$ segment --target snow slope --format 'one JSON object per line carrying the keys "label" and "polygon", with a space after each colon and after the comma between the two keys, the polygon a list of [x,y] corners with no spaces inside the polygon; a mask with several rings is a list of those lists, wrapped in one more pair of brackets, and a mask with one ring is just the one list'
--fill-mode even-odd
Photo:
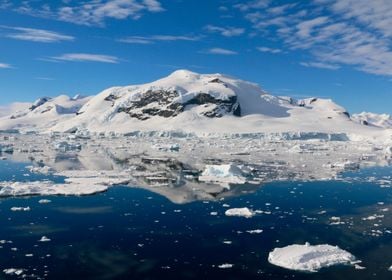
{"label": "snow slope", "polygon": [[361,124],[375,126],[383,128],[387,128],[391,129],[392,127],[392,116],[391,116],[387,114],[378,114],[366,112],[363,112],[359,114],[355,114],[352,116],[352,120]]}
{"label": "snow slope", "polygon": [[0,130],[10,130],[15,129],[25,131],[35,131],[39,132],[47,129],[57,124],[57,123],[74,117],[79,110],[91,97],[86,97],[76,96],[72,98],[65,95],[62,95],[54,98],[46,97],[40,98],[33,103],[23,103],[23,106],[18,106],[17,110],[13,111],[7,116],[0,117]]}
{"label": "snow slope", "polygon": [[391,141],[392,131],[372,126],[365,126],[353,121],[345,109],[336,104],[332,100],[312,98],[298,101],[288,97],[276,97],[265,92],[258,85],[221,74],[199,74],[185,70],[179,70],[164,78],[147,84],[110,88],[89,99],[70,100],[65,97],[60,97],[44,102],[29,112],[18,113],[16,119],[0,118],[0,129],[37,130],[42,133],[54,131],[65,132],[88,131],[92,133],[115,133],[136,135],[167,132],[203,136],[243,135],[262,137],[271,136],[284,139],[315,138],[328,140],[361,140],[366,139]]}

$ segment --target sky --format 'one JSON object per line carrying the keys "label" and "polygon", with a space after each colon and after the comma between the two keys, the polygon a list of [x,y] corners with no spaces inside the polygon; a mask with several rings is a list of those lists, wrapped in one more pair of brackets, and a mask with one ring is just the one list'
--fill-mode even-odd
{"label": "sky", "polygon": [[86,0],[82,1],[68,0],[47,1],[35,0],[0,0],[0,105],[24,101],[33,101],[39,97],[66,94],[72,96],[77,94],[92,95],[112,86],[146,83],[165,76],[178,69],[186,69],[200,73],[221,73],[258,83],[265,90],[272,94],[290,96],[300,99],[314,96],[332,99],[352,112],[367,111],[392,114],[392,1],[386,0],[240,0]]}

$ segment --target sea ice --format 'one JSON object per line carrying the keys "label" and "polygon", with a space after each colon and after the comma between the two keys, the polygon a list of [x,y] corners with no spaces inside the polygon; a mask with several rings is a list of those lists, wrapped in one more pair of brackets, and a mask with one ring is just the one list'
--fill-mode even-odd
{"label": "sea ice", "polygon": [[301,271],[316,272],[322,268],[340,264],[354,264],[355,258],[352,254],[336,246],[332,246],[327,244],[323,245],[315,245],[313,246],[308,243],[302,245],[296,244],[287,246],[282,248],[276,248],[271,252],[269,254],[268,261],[272,264],[288,269]]}
{"label": "sea ice", "polygon": [[32,210],[29,208],[31,207],[11,207],[11,208],[10,210],[15,212],[18,211],[22,211],[24,212]]}
{"label": "sea ice", "polygon": [[225,215],[228,216],[244,217],[249,218],[253,217],[255,214],[253,211],[246,207],[242,208],[235,208],[229,209],[225,211]]}
{"label": "sea ice", "polygon": [[205,169],[199,178],[200,181],[208,182],[229,183],[238,184],[242,184],[246,182],[246,178],[243,175],[242,171],[236,165],[230,164],[225,164],[223,165],[205,165]]}
{"label": "sea ice", "polygon": [[8,269],[4,269],[3,272],[8,275],[17,275],[17,276],[22,274],[25,271],[22,269],[10,268]]}

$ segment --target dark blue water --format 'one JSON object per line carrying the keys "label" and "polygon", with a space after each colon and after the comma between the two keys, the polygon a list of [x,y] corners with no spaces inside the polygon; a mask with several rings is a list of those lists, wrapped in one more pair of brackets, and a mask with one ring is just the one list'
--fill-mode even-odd
{"label": "dark blue water", "polygon": [[[392,229],[392,218],[389,211],[383,212],[387,208],[392,209],[392,189],[380,188],[377,184],[365,182],[350,183],[337,181],[323,182],[284,182],[272,183],[258,189],[255,193],[213,202],[200,201],[182,205],[173,204],[165,198],[145,190],[127,187],[113,187],[106,193],[81,197],[29,197],[0,199],[0,240],[9,240],[13,242],[0,245],[0,270],[7,268],[24,268],[25,274],[34,279],[392,279],[392,273],[387,270],[392,264],[392,234],[387,232]],[[274,248],[304,242],[336,245],[350,252],[363,261],[364,270],[356,270],[352,267],[340,266],[324,269],[317,273],[299,273],[273,266],[267,262],[268,253]],[[42,180],[46,175],[27,175],[24,165],[5,161],[0,164],[1,171],[0,180]],[[257,215],[250,219],[224,216],[225,204],[235,207],[248,207],[255,210],[263,210],[271,213]],[[375,168],[350,176],[364,176],[375,173],[379,176],[391,175],[391,168]],[[362,221],[363,217],[383,213],[385,217],[379,221]],[[23,207],[29,206],[32,210],[25,212],[13,212],[9,209],[14,206]],[[331,216],[339,216],[344,224],[330,225]],[[262,234],[249,234],[246,230],[263,229]],[[232,268],[222,269],[217,266],[226,263],[234,264]],[[0,279],[16,279],[19,277],[2,274]],[[43,236],[50,238],[51,242],[37,242]],[[39,199],[49,199],[52,203],[40,204]],[[372,230],[379,230],[382,234],[372,235]]]}

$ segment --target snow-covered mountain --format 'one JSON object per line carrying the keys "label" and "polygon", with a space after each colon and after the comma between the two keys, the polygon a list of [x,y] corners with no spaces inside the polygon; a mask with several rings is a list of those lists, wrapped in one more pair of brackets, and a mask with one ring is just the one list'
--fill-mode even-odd
{"label": "snow-covered mountain", "polygon": [[361,124],[366,125],[375,126],[383,128],[392,128],[392,116],[387,114],[378,114],[367,112],[363,112],[359,114],[353,114],[352,116],[352,120]]}
{"label": "snow-covered mountain", "polygon": [[268,94],[256,84],[220,74],[199,74],[185,70],[179,70],[164,78],[147,84],[110,88],[91,98],[71,98],[64,96],[51,99],[46,97],[38,100],[27,109],[0,119],[0,130],[10,129],[27,130],[71,132],[79,131],[128,133],[175,132],[188,133],[206,136],[228,134],[280,134],[343,135],[349,138],[364,136],[374,138],[386,135],[390,138],[390,132],[376,127],[361,125],[353,121],[346,110],[329,99],[310,98],[303,100],[295,100],[289,97],[279,97]]}
{"label": "snow-covered mountain", "polygon": [[0,118],[0,130],[12,130],[14,129],[26,131],[33,131],[37,130],[39,132],[44,131],[60,122],[68,119],[74,117],[79,110],[91,97],[83,97],[78,95],[72,98],[65,95],[62,95],[54,98],[46,97],[40,98],[32,103],[22,103],[24,106],[19,106],[9,114]]}

